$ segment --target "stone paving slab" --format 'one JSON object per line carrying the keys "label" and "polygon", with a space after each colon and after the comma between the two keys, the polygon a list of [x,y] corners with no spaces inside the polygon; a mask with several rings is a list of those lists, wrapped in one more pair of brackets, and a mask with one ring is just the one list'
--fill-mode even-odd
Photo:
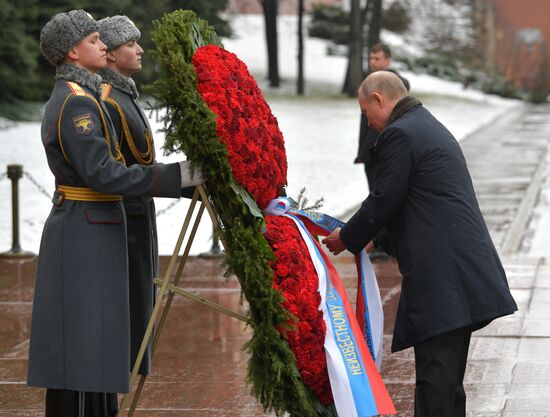
{"label": "stone paving slab", "polygon": [[[490,125],[483,128],[466,138],[461,143],[472,177],[481,208],[496,246],[504,245],[510,229],[522,205],[521,204],[533,190],[529,188],[536,173],[544,162],[550,138],[550,107],[527,105],[500,118]],[[482,203],[490,198],[492,202],[489,206]]]}

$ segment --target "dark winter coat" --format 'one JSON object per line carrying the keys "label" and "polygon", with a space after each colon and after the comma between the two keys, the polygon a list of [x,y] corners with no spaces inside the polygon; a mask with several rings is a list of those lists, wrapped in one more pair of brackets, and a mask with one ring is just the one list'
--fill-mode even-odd
{"label": "dark winter coat", "polygon": [[[126,215],[121,201],[79,201],[55,198],[55,204],[44,226],[37,268],[29,356],[28,384],[41,387],[96,392],[127,392],[129,388],[130,358],[130,333]],[[179,164],[126,167],[121,159],[116,136],[100,95],[100,77],[72,66],[63,66],[58,69],[58,78],[51,96],[46,106],[42,127],[42,139],[50,169],[55,177],[56,185],[88,188],[101,193],[134,197],[155,196],[178,197],[181,191],[181,176]]]}
{"label": "dark winter coat", "polygon": [[513,313],[518,309],[510,293],[505,273],[482,216],[463,154],[458,143],[449,131],[415,99],[408,97],[398,103],[375,146],[376,169],[373,189],[358,211],[341,230],[341,238],[347,248],[354,253],[359,252],[382,227],[386,226],[403,277],[401,295],[394,330],[392,351],[399,351],[435,336],[468,325],[478,327],[497,317]]}
{"label": "dark winter coat", "polygon": [[[155,294],[153,278],[158,276],[158,248],[155,207],[153,197],[132,198],[128,197],[123,199],[127,220],[130,304],[131,356],[131,369],[133,367],[138,353],[154,306]],[[138,94],[133,80],[105,68],[100,74],[103,80],[102,95],[114,125],[127,166],[136,165],[151,165],[155,157],[152,133],[148,120],[137,100]],[[139,373],[146,376],[150,373],[152,349],[152,338],[150,338],[148,347],[141,363]]]}
{"label": "dark winter coat", "polygon": [[[369,127],[368,122],[368,117],[364,114],[361,113],[358,151],[355,163],[363,163],[369,189],[371,192],[374,182],[375,164],[374,155],[374,150],[375,144],[379,136],[379,132]],[[377,234],[374,239],[377,247],[382,246],[385,251],[390,255],[394,255],[394,252],[390,242],[387,236],[387,231],[384,227]],[[387,69],[385,70],[395,74],[400,78],[408,91],[410,87],[409,81],[403,77],[396,71],[392,69]]]}

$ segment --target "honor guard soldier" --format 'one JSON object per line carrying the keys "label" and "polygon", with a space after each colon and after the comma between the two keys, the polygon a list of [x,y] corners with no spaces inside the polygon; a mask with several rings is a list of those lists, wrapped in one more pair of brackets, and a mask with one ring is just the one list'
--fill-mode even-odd
{"label": "honor guard soldier", "polygon": [[[114,125],[119,141],[121,151],[128,166],[136,164],[146,166],[153,164],[155,160],[155,152],[151,128],[144,112],[137,100],[139,94],[131,75],[141,70],[143,50],[138,43],[141,33],[132,21],[127,16],[112,16],[98,21],[101,41],[107,46],[107,66],[99,71],[103,81],[102,95]],[[158,275],[158,251],[155,206],[152,197],[124,197],[123,203],[127,218],[129,272],[131,343],[131,367],[133,367],[153,309],[155,296],[153,278]],[[152,337],[139,370],[141,375],[148,375],[150,371]]]}
{"label": "honor guard soldier", "polygon": [[45,109],[41,133],[49,166],[55,178],[54,204],[44,227],[36,275],[29,354],[28,385],[46,388],[46,417],[109,417],[117,415],[117,393],[129,392],[130,360],[130,330],[126,217],[122,201],[123,197],[180,197],[182,187],[197,185],[203,182],[201,173],[190,174],[187,163],[135,165],[126,166],[112,123],[101,97],[101,77],[95,73],[106,65],[108,51],[99,38],[99,24],[82,9],[54,15],[42,30],[40,40],[42,53],[57,71],[54,89]]}

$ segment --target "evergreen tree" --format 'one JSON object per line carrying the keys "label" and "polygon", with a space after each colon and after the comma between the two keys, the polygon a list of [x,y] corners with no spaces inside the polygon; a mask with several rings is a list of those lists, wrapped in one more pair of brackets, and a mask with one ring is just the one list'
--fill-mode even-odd
{"label": "evergreen tree", "polygon": [[138,86],[151,83],[157,78],[154,59],[149,52],[154,48],[154,44],[151,38],[151,32],[153,29],[153,22],[161,18],[164,13],[168,12],[169,6],[169,0],[131,0],[131,5],[127,8],[125,12],[121,13],[126,15],[134,22],[141,32],[141,36],[139,43],[145,52],[142,63],[142,71],[133,76]]}
{"label": "evergreen tree", "polygon": [[40,51],[40,34],[41,30],[51,17],[58,13],[85,7],[85,2],[76,0],[27,0],[29,3],[22,18],[28,36],[32,39],[33,45],[32,49],[35,66],[33,70],[33,76],[24,80],[32,91],[33,95],[25,94],[18,97],[23,100],[32,100],[45,101],[49,96],[52,89],[55,73],[55,69],[42,55]]}
{"label": "evergreen tree", "polygon": [[206,20],[213,26],[219,35],[229,35],[230,32],[228,23],[219,17],[219,13],[227,7],[228,0],[129,0],[132,4],[119,14],[126,14],[129,18],[133,20],[142,33],[142,36],[139,42],[145,51],[142,70],[133,77],[139,87],[139,85],[152,83],[157,77],[157,71],[153,59],[149,53],[154,47],[151,37],[151,32],[153,29],[153,21],[160,19],[164,14],[178,9],[193,10],[201,18]]}
{"label": "evergreen tree", "polygon": [[53,15],[75,9],[84,9],[97,19],[116,14],[120,14],[129,9],[130,0],[96,0],[92,5],[89,1],[77,0],[21,0],[17,2],[8,0],[0,0],[0,58],[3,65],[0,68],[0,102],[5,105],[16,101],[43,101],[47,99],[52,88],[55,69],[42,57],[39,46],[41,29]]}
{"label": "evergreen tree", "polygon": [[212,25],[219,36],[227,37],[231,35],[231,30],[227,21],[218,15],[228,7],[228,0],[170,0],[170,11],[180,9],[191,10],[195,12],[198,17],[208,21],[210,25]]}
{"label": "evergreen tree", "polygon": [[[108,16],[119,15],[126,15],[133,20],[142,33],[140,43],[146,52],[143,62],[143,71],[136,75],[136,83],[150,83],[156,79],[155,64],[148,52],[153,46],[150,35],[153,26],[152,22],[171,10],[179,8],[195,10],[200,17],[209,21],[221,35],[230,35],[229,27],[226,21],[219,17],[219,13],[226,8],[228,0],[96,0],[92,2],[88,0],[0,0],[0,59],[2,64],[0,68],[0,117],[17,116],[18,111],[12,104],[23,101],[45,101],[50,95],[56,70],[42,57],[39,46],[41,29],[53,15],[75,9],[84,9],[98,20]],[[12,109],[11,114],[6,114],[6,109]]]}
{"label": "evergreen tree", "polygon": [[11,1],[0,0],[0,60],[2,64],[0,68],[0,101],[9,102],[22,98],[32,100],[37,98],[32,86],[37,80],[38,43],[27,30],[26,23],[32,16],[37,0],[21,0],[18,5]]}

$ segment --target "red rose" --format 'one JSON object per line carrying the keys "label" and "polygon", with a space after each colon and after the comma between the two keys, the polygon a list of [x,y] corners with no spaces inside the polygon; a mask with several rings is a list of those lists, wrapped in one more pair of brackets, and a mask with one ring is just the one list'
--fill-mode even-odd
{"label": "red rose", "polygon": [[314,305],[309,302],[304,302],[299,305],[300,313],[301,317],[308,321],[313,321],[317,316],[318,307]]}
{"label": "red rose", "polygon": [[287,164],[283,138],[276,120],[257,85],[245,65],[237,56],[214,45],[210,45],[197,49],[192,60],[197,76],[197,88],[204,101],[217,116],[217,135],[226,144],[228,151],[228,158],[234,177],[255,199],[260,208],[265,208],[270,200],[279,196],[286,181]]}
{"label": "red rose", "polygon": [[324,342],[326,331],[323,315],[319,308],[321,300],[318,290],[318,277],[304,242],[293,220],[286,217],[266,216],[267,229],[265,236],[274,251],[276,258],[272,265],[274,272],[274,287],[280,289],[284,297],[283,305],[298,321],[288,321],[289,329],[279,330],[288,342],[296,358],[296,365],[303,381],[316,395],[323,404],[331,404],[332,396],[326,363],[326,356],[324,348]]}
{"label": "red rose", "polygon": [[312,333],[307,333],[303,335],[302,336],[302,344],[303,342],[305,348],[310,349],[317,345],[318,343],[318,338]]}
{"label": "red rose", "polygon": [[299,288],[299,284],[298,280],[289,277],[282,281],[281,286],[282,288],[285,293],[289,293],[293,295],[297,293]]}

